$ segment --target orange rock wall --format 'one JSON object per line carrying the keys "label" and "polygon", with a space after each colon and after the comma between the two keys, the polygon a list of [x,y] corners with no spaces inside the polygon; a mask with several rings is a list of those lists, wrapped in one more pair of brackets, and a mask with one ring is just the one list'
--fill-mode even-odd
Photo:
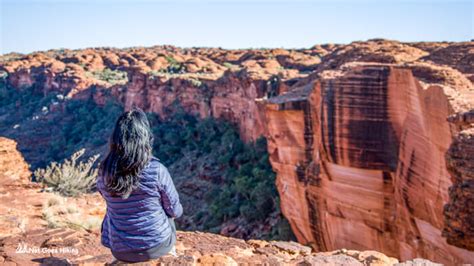
{"label": "orange rock wall", "polygon": [[319,79],[306,99],[285,100],[283,95],[271,101],[267,108],[270,160],[277,174],[277,184],[281,197],[282,211],[289,220],[299,241],[310,245],[319,250],[331,250],[339,248],[374,249],[402,259],[421,257],[442,263],[469,262],[474,261],[474,253],[447,244],[441,233],[444,226],[443,206],[449,201],[448,190],[451,183],[446,167],[445,154],[451,142],[452,134],[446,119],[452,111],[442,88],[436,85],[423,89],[408,69],[377,65],[352,66],[340,76]]}
{"label": "orange rock wall", "polygon": [[253,141],[265,133],[264,106],[255,100],[266,95],[266,81],[252,79],[244,72],[233,73],[229,72],[217,80],[203,80],[197,84],[191,79],[183,79],[179,78],[163,79],[139,72],[130,72],[130,82],[122,92],[115,92],[124,104],[126,110],[136,106],[148,111],[156,113],[163,117],[167,116],[167,110],[172,110],[177,102],[187,112],[198,115],[202,118],[211,116],[216,118],[220,118],[230,121],[238,126],[242,138],[247,141]]}

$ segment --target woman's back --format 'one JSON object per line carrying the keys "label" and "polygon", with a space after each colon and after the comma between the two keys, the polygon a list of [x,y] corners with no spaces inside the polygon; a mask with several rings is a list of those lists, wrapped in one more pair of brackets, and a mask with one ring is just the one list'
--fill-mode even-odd
{"label": "woman's back", "polygon": [[167,169],[153,156],[139,175],[139,184],[137,188],[132,191],[128,198],[124,198],[119,195],[115,196],[110,193],[107,189],[102,176],[98,177],[97,187],[107,203],[107,211],[102,224],[102,244],[107,247],[116,252],[125,252],[143,250],[158,246],[169,239],[172,229],[168,218],[176,218],[181,216],[183,210],[179,201],[179,197],[169,173]]}
{"label": "woman's back", "polygon": [[183,210],[179,200],[178,194],[168,171],[152,154],[153,135],[146,114],[137,107],[123,113],[117,120],[109,141],[109,151],[101,163],[97,185],[99,191],[107,203],[107,210],[101,228],[101,241],[103,245],[111,249],[112,254],[118,259],[128,262],[139,262],[159,257],[171,251],[176,241],[176,232],[173,219],[181,216]]}

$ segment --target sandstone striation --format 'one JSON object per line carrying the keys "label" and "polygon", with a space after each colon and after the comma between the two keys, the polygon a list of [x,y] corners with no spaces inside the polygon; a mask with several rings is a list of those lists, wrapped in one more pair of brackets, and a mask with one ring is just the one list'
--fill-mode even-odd
{"label": "sandstone striation", "polygon": [[[443,85],[437,84],[422,86],[409,67],[390,64],[359,63],[342,65],[338,71],[324,71],[310,84],[269,100],[267,107],[268,133],[270,160],[278,175],[277,181],[282,203],[282,211],[289,220],[300,242],[309,244],[319,250],[329,250],[339,247],[362,249],[369,246],[395,257],[406,259],[419,256],[442,263],[473,262],[474,253],[449,245],[459,241],[458,247],[468,248],[472,224],[470,187],[462,180],[451,188],[450,175],[446,166],[445,154],[456,154],[450,168],[458,170],[454,175],[469,180],[472,170],[469,150],[472,145],[464,132],[450,149],[451,141],[456,132],[446,120],[455,110],[472,107],[473,99],[467,102],[450,100],[451,90]],[[445,217],[450,225],[448,242],[441,236],[445,226]],[[458,91],[467,96],[472,90],[472,86]]]}
{"label": "sandstone striation", "polygon": [[[344,45],[319,45],[306,49],[291,50],[275,49],[247,50],[228,50],[213,48],[193,48],[185,49],[168,46],[121,49],[105,48],[40,52],[27,55],[14,54],[1,56],[0,71],[5,72],[7,85],[18,90],[32,86],[40,93],[56,92],[72,98],[85,99],[90,98],[103,105],[110,96],[117,99],[127,108],[134,106],[165,116],[179,105],[188,112],[204,117],[211,116],[231,121],[237,125],[244,140],[251,141],[263,136],[267,138],[271,164],[276,173],[282,211],[288,219],[299,242],[320,251],[344,248],[362,250],[373,249],[404,260],[420,257],[447,264],[474,262],[473,231],[473,122],[474,97],[472,60],[474,55],[474,43],[410,43],[376,39]],[[121,84],[95,74],[105,70],[125,72],[128,79]],[[31,149],[38,144],[31,140]]]}

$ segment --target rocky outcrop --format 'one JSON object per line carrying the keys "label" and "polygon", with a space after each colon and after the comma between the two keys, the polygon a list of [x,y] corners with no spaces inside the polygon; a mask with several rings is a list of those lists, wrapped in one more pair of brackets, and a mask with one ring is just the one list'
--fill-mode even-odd
{"label": "rocky outcrop", "polygon": [[[398,263],[397,259],[388,257],[381,253],[373,251],[340,250],[314,254],[309,247],[293,242],[250,240],[246,241],[238,239],[225,237],[208,233],[178,231],[176,248],[177,256],[165,256],[157,260],[148,262],[142,265],[238,265],[242,264],[251,265],[349,265],[391,265]],[[113,257],[109,250],[99,243],[100,236],[96,232],[90,233],[68,229],[59,228],[57,229],[46,229],[27,232],[22,236],[11,237],[0,240],[0,263],[9,263],[13,265],[31,265],[35,264],[48,265],[86,265],[95,264],[100,265],[113,262]],[[28,249],[44,250],[36,253],[32,252],[28,253]],[[23,247],[25,252],[21,254]],[[19,246],[21,251],[17,252]]]}
{"label": "rocky outcrop", "polygon": [[24,183],[28,182],[31,174],[29,170],[29,165],[25,161],[22,155],[17,149],[17,143],[13,140],[4,137],[0,137],[0,184]]}
{"label": "rocky outcrop", "polygon": [[470,42],[462,42],[458,43],[450,44],[445,43],[431,50],[429,55],[422,59],[433,62],[440,65],[447,65],[453,68],[458,70],[463,73],[472,81],[474,81],[474,67],[472,62],[474,61],[474,46],[472,41]]}
{"label": "rocky outcrop", "polygon": [[[243,140],[252,141],[262,135],[267,137],[271,163],[276,173],[282,209],[299,241],[321,251],[343,248],[360,249],[374,249],[402,259],[421,257],[448,264],[473,261],[472,180],[472,113],[474,97],[472,60],[474,53],[474,43],[406,43],[377,39],[345,45],[318,45],[308,49],[293,50],[273,49],[251,50],[228,50],[208,48],[183,49],[169,46],[158,46],[149,48],[68,50],[41,52],[24,56],[16,55],[4,56],[0,61],[0,71],[7,72],[6,83],[15,88],[34,86],[37,91],[55,91],[73,98],[92,98],[99,104],[104,104],[111,95],[127,107],[138,106],[163,116],[172,111],[178,101],[185,111],[204,117],[211,116],[231,121],[238,126]],[[114,84],[90,74],[106,69],[127,72],[126,84]]]}
{"label": "rocky outcrop", "polygon": [[[452,246],[453,241],[446,242],[441,233],[445,227],[445,214],[453,226],[461,226],[450,230],[470,234],[472,223],[469,205],[464,205],[472,200],[472,194],[462,191],[455,191],[456,185],[448,192],[451,183],[445,160],[445,155],[456,131],[445,120],[456,109],[466,108],[471,103],[451,101],[452,93],[447,86],[422,84],[413,75],[409,66],[367,63],[343,64],[338,71],[324,71],[311,83],[268,101],[267,112],[270,161],[277,174],[277,185],[281,196],[282,208],[300,242],[309,244],[318,250],[329,250],[341,247],[360,249],[372,247],[385,253],[403,259],[419,256],[443,263],[472,262],[474,253]],[[463,164],[450,167],[470,174],[470,155],[464,155]],[[444,214],[442,209],[450,199],[455,201]],[[464,141],[462,149],[468,152],[472,144]],[[458,155],[465,154],[452,147],[450,152]],[[469,95],[472,87],[459,91]],[[463,241],[469,241],[473,238],[466,234]],[[464,184],[465,191],[469,191],[469,187]]]}

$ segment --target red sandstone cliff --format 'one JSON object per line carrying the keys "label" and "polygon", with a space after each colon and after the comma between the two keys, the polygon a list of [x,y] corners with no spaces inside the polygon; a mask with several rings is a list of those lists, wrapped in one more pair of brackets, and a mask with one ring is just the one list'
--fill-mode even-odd
{"label": "red sandstone cliff", "polygon": [[[269,100],[267,115],[269,126],[269,148],[272,164],[278,175],[277,183],[281,196],[283,212],[290,221],[300,242],[310,244],[320,250],[329,250],[342,246],[352,248],[374,247],[386,253],[403,259],[420,256],[443,263],[472,262],[474,253],[449,245],[441,235],[445,225],[444,206],[454,198],[464,194],[448,195],[449,188],[452,184],[446,165],[445,155],[457,131],[445,119],[456,110],[469,107],[471,103],[459,103],[450,100],[452,90],[440,84],[422,86],[408,67],[386,64],[361,63],[343,65],[340,70],[322,72],[319,78],[305,87]],[[465,239],[472,239],[469,227],[472,223],[464,218]],[[456,91],[467,97],[472,91],[472,86]],[[463,206],[458,215],[469,216],[470,210]],[[464,201],[472,198],[472,194],[464,196]]]}
{"label": "red sandstone cliff", "polygon": [[[472,59],[474,55],[474,43],[402,43],[394,41],[374,40],[344,45],[323,45],[307,49],[286,51],[281,49],[259,50],[183,49],[166,46],[148,48],[116,49],[90,49],[79,51],[44,52],[1,61],[0,68],[8,73],[7,82],[15,88],[34,85],[40,91],[54,90],[77,98],[93,97],[100,105],[111,94],[129,108],[136,105],[164,116],[174,102],[179,101],[185,110],[202,116],[221,117],[238,124],[243,139],[252,141],[261,135],[267,136],[272,165],[276,173],[282,208],[300,242],[321,250],[341,248],[374,249],[405,259],[419,256],[446,263],[474,262],[472,206],[473,192],[472,113],[474,97]],[[106,68],[127,71],[128,81],[124,84],[111,84],[92,77],[88,73]],[[164,69],[175,68],[178,63],[180,73],[155,73]]]}

